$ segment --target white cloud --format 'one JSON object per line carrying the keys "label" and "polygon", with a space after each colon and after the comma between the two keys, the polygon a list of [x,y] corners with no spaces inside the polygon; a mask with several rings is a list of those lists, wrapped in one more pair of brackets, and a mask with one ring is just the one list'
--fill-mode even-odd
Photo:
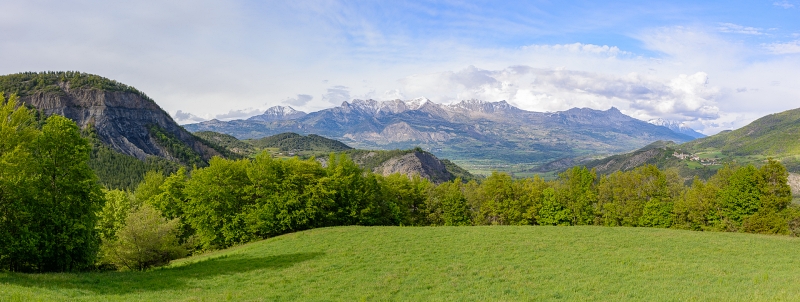
{"label": "white cloud", "polygon": [[524,109],[536,111],[557,111],[577,107],[586,107],[604,109],[614,106],[618,107],[639,118],[665,117],[687,121],[703,119],[713,119],[719,117],[719,109],[716,105],[716,99],[720,94],[719,88],[708,86],[708,75],[702,72],[689,75],[680,75],[667,81],[635,73],[622,76],[562,69],[545,69],[526,66],[514,66],[499,70],[485,70],[471,66],[462,70],[410,76],[402,80],[406,94],[433,96],[439,100],[452,101],[475,98],[490,101],[506,100]]}
{"label": "white cloud", "polygon": [[795,41],[784,43],[775,43],[765,44],[764,47],[772,53],[775,54],[793,54],[800,53],[800,40],[795,40]]}
{"label": "white cloud", "polygon": [[[764,44],[760,39],[798,31],[794,23],[747,21],[729,14],[732,23],[702,23],[704,14],[682,9],[679,4],[609,6],[596,14],[594,6],[567,12],[571,19],[544,11],[534,14],[488,11],[479,5],[442,1],[441,6],[475,7],[464,14],[419,3],[382,4],[375,6],[397,8],[410,6],[430,8],[432,13],[412,9],[399,15],[392,11],[369,10],[370,5],[333,1],[269,2],[268,6],[242,2],[151,0],[121,2],[44,0],[4,2],[0,24],[0,56],[10,59],[0,65],[0,73],[43,70],[78,70],[98,74],[139,88],[170,112],[190,107],[194,114],[181,111],[182,120],[193,121],[223,116],[234,118],[255,112],[253,107],[289,104],[307,112],[331,107],[357,96],[384,99],[426,97],[439,103],[474,97],[490,101],[507,99],[528,110],[562,110],[574,106],[601,109],[615,106],[637,117],[681,118],[711,132],[737,126],[763,115],[795,107],[800,93],[800,56],[796,56],[799,41]],[[709,85],[696,81],[699,70],[708,75]],[[778,31],[740,25],[745,22],[765,27],[780,27]],[[608,46],[586,43],[587,39],[606,42]],[[560,44],[521,45],[561,40]],[[638,22],[649,17],[659,20]],[[735,92],[745,86],[746,93]],[[775,2],[782,7],[790,2]],[[723,33],[741,33],[750,37]]]}
{"label": "white cloud", "polygon": [[326,93],[323,95],[322,100],[330,104],[339,105],[343,102],[350,100],[350,92],[349,88],[345,86],[338,85],[328,88]]}
{"label": "white cloud", "polygon": [[761,28],[749,27],[744,26],[731,23],[720,23],[717,29],[721,32],[728,33],[732,33],[752,35],[765,35]]}
{"label": "white cloud", "polygon": [[789,2],[785,0],[783,1],[777,2],[773,2],[773,5],[781,7],[785,9],[789,9],[794,7],[794,4],[789,3]]}
{"label": "white cloud", "polygon": [[576,43],[571,44],[538,45],[531,45],[522,47],[523,50],[558,52],[565,52],[576,53],[593,54],[611,56],[625,55],[626,56],[632,55],[632,53],[620,50],[618,47],[614,46],[588,44]]}
{"label": "white cloud", "polygon": [[197,116],[191,113],[185,112],[181,110],[177,110],[175,114],[173,114],[173,117],[176,122],[180,124],[185,124],[199,122],[206,121],[207,119]]}
{"label": "white cloud", "polygon": [[313,99],[313,96],[305,94],[298,94],[296,97],[292,98],[288,98],[283,101],[284,103],[295,106],[303,106],[305,105]]}
{"label": "white cloud", "polygon": [[264,113],[264,110],[253,108],[245,108],[247,109],[234,110],[230,110],[229,112],[222,114],[218,114],[214,116],[214,119],[222,120],[226,120],[241,119]]}

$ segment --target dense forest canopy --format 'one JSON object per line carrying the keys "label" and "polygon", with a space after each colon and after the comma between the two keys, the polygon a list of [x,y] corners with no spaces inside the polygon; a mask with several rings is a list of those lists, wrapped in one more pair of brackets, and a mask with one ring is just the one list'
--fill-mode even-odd
{"label": "dense forest canopy", "polygon": [[15,94],[21,97],[27,96],[37,92],[62,93],[62,89],[58,84],[68,83],[70,89],[85,88],[92,88],[107,91],[115,91],[130,92],[152,102],[153,100],[143,93],[135,88],[119,82],[103,77],[97,75],[74,71],[61,71],[57,72],[49,71],[47,72],[26,72],[0,76],[0,90],[9,95]]}

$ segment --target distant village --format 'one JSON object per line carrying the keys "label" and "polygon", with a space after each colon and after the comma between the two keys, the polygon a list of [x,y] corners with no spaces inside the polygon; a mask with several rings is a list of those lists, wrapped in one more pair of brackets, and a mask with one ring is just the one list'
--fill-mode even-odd
{"label": "distant village", "polygon": [[700,163],[704,166],[717,165],[719,164],[717,160],[718,159],[710,158],[701,158],[698,156],[694,154],[683,153],[678,151],[673,152],[673,156],[680,159],[685,160],[695,161]]}

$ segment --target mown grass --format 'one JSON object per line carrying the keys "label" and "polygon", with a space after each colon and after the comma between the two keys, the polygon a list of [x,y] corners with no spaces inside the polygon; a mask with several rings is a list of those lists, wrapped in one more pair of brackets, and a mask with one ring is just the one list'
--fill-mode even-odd
{"label": "mown grass", "polygon": [[730,233],[709,233],[646,228],[560,227],[344,227],[320,229],[286,235],[176,262],[167,267],[146,272],[116,272],[69,274],[0,274],[0,299],[25,301],[38,300],[165,300],[190,301],[249,300],[278,301],[371,301],[380,300],[487,301],[571,300],[588,301],[648,300],[657,301],[765,301],[798,300],[800,293],[800,242],[797,238]]}

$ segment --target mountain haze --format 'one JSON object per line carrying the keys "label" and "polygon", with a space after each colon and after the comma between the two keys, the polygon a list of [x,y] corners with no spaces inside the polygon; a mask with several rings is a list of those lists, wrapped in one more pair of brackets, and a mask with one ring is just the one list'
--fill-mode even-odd
{"label": "mountain haze", "polygon": [[360,149],[408,149],[418,146],[439,156],[452,159],[466,166],[473,165],[471,170],[492,169],[509,170],[513,166],[528,168],[558,159],[623,152],[639,148],[657,140],[684,142],[692,140],[691,136],[674,132],[668,128],[650,124],[623,114],[615,108],[603,111],[584,108],[576,108],[559,112],[533,112],[520,109],[505,101],[489,102],[473,99],[450,104],[438,104],[424,98],[409,100],[382,101],[357,99],[332,108],[310,113],[298,118],[282,120],[235,120],[226,122],[215,120],[193,124],[183,125],[190,131],[212,131],[229,134],[241,139],[256,138],[287,132],[323,135]]}

